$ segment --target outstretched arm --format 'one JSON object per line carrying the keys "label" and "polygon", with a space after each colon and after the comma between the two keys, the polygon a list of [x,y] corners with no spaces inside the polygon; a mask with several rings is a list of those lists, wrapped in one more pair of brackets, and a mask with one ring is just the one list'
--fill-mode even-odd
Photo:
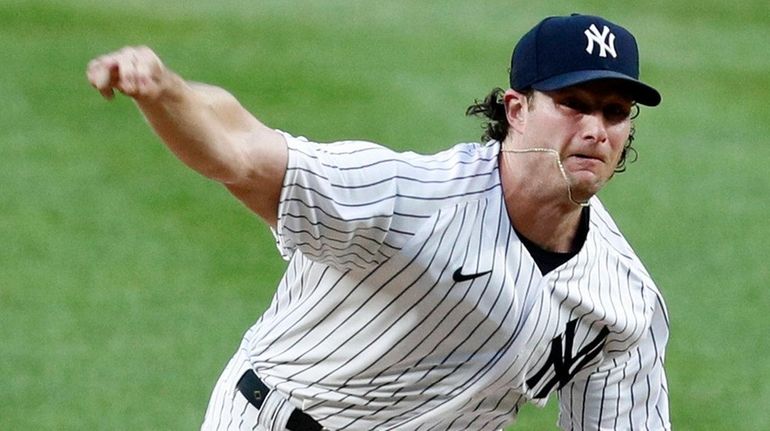
{"label": "outstretched arm", "polygon": [[222,183],[241,201],[271,225],[275,226],[279,198],[287,162],[286,143],[281,135],[263,124],[241,106],[231,94],[218,87],[188,82],[166,67],[154,52],[146,47],[127,47],[118,51],[96,58],[89,63],[87,70],[88,81],[106,98],[112,99],[116,89],[133,99],[155,131],[172,152],[189,167],[207,177]]}

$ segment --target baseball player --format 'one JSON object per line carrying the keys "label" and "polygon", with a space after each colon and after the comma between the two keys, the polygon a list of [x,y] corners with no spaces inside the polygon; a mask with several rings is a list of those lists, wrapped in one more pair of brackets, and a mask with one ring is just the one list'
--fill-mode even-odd
{"label": "baseball player", "polygon": [[289,262],[270,306],[246,334],[215,386],[202,427],[207,430],[498,430],[514,422],[519,408],[527,402],[543,406],[551,394],[558,393],[562,429],[670,429],[664,359],[669,330],[666,309],[657,287],[596,195],[624,163],[633,129],[632,118],[637,104],[656,106],[660,93],[640,80],[636,39],[625,28],[596,16],[576,15],[544,19],[518,41],[511,58],[510,89],[495,91],[467,112],[488,117],[485,143],[460,144],[434,155],[395,152],[373,143],[350,140],[324,144],[266,127],[221,88],[184,81],[146,47],[130,47],[95,59],[88,65],[87,78],[108,99],[115,89],[133,98],[163,142],[189,167],[219,182],[273,228],[280,252]]}

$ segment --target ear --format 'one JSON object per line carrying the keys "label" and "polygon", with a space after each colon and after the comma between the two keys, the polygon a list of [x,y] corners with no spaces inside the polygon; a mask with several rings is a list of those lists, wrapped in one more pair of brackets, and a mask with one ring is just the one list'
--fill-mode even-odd
{"label": "ear", "polygon": [[512,89],[508,89],[504,94],[503,101],[505,107],[507,120],[510,127],[520,134],[524,132],[526,121],[526,114],[528,110],[528,105],[527,96]]}

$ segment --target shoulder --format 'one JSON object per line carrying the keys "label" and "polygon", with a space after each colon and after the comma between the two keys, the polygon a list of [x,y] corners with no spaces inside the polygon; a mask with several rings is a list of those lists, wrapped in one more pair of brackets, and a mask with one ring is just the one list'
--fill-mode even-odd
{"label": "shoulder", "polygon": [[622,271],[632,284],[639,286],[646,304],[646,313],[651,314],[654,310],[659,309],[667,320],[667,313],[662,294],[642,261],[623,234],[607,210],[598,198],[594,197],[591,201],[591,214],[589,234],[594,236],[595,240],[609,255],[613,256]]}
{"label": "shoulder", "polygon": [[350,184],[365,178],[367,182],[375,181],[379,183],[385,182],[410,188],[414,186],[430,189],[437,188],[451,192],[451,187],[457,187],[457,191],[465,190],[464,184],[473,189],[488,189],[499,182],[497,155],[500,147],[494,142],[488,144],[470,143],[461,143],[439,152],[430,154],[419,153],[414,151],[397,151],[376,143],[360,140],[349,140],[324,143],[313,142],[303,137],[295,137],[282,132],[289,148],[289,160],[287,168],[289,172],[300,170],[331,180],[338,184]]}
{"label": "shoulder", "polygon": [[424,153],[412,151],[397,151],[380,144],[364,140],[344,140],[324,143],[310,140],[303,136],[294,136],[280,130],[288,146],[292,150],[310,157],[325,157],[343,159],[356,159],[360,162],[368,159],[373,162],[386,163],[394,161],[419,165],[432,165],[437,166],[456,163],[469,164],[476,162],[495,161],[499,150],[499,144],[493,141],[487,144],[473,143],[460,143],[436,153]]}
{"label": "shoulder", "polygon": [[422,154],[410,151],[401,153],[402,157],[407,160],[417,163],[430,164],[437,166],[445,165],[461,168],[465,166],[489,164],[496,166],[499,147],[496,143],[483,144],[475,143],[459,143],[449,148],[434,154]]}
{"label": "shoulder", "polygon": [[641,264],[640,260],[631,246],[610,214],[598,197],[593,197],[590,202],[591,211],[590,216],[589,234],[592,234],[601,245],[610,252],[617,255],[623,260],[630,262],[636,262]]}

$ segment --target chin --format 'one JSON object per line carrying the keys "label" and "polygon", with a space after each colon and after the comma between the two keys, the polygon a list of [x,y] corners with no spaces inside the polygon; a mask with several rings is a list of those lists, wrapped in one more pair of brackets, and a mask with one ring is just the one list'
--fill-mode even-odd
{"label": "chin", "polygon": [[579,202],[588,202],[592,197],[596,195],[596,193],[587,193],[580,191],[581,192],[575,191],[572,192],[572,197],[574,201]]}
{"label": "chin", "polygon": [[584,201],[595,195],[606,185],[608,178],[603,178],[592,173],[580,172],[579,174],[571,176],[571,185],[573,197],[579,200]]}

